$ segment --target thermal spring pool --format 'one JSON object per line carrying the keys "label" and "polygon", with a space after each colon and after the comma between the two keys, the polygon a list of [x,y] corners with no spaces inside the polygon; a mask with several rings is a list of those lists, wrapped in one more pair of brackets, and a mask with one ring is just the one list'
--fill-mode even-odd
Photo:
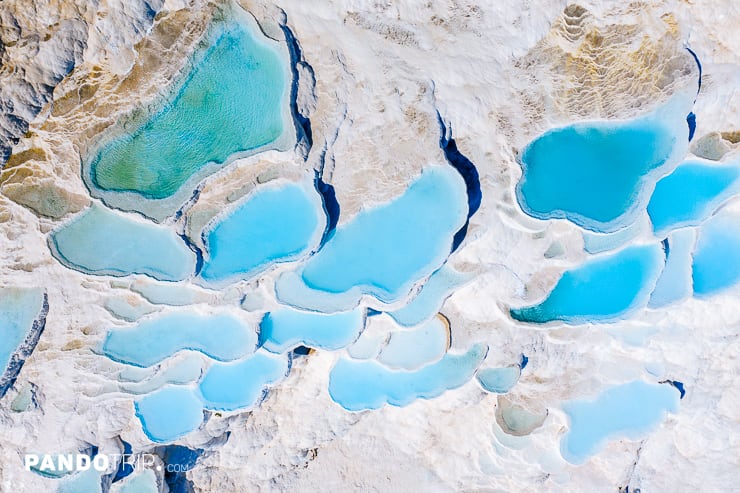
{"label": "thermal spring pool", "polygon": [[663,234],[670,229],[686,226],[694,226],[705,219],[725,201],[738,191],[740,183],[740,162],[718,164],[696,161],[687,161],[679,166],[670,174],[658,181],[647,208],[651,220],[656,234]]}
{"label": "thermal spring pool", "polygon": [[524,212],[539,219],[567,219],[584,228],[598,232],[613,232],[630,223],[639,212],[640,206],[660,170],[684,155],[688,141],[684,107],[688,104],[684,95],[678,95],[658,110],[648,115],[628,121],[608,121],[582,122],[548,131],[530,143],[521,154],[522,177],[517,187],[517,199]]}
{"label": "thermal spring pool", "polygon": [[254,351],[257,341],[257,334],[237,318],[228,314],[202,315],[190,309],[148,319],[131,328],[114,329],[109,332],[103,345],[104,354],[114,360],[128,364],[144,367],[153,365],[182,350],[198,351],[210,357],[220,361],[234,360]]}
{"label": "thermal spring pool", "polygon": [[208,255],[200,275],[206,282],[217,285],[240,279],[245,279],[274,263],[293,260],[311,248],[318,246],[326,224],[326,217],[323,213],[320,196],[308,183],[284,183],[280,185],[269,185],[260,187],[224,215],[217,218],[203,233],[204,241]]}
{"label": "thermal spring pool", "polygon": [[318,349],[337,350],[347,346],[357,339],[364,327],[365,317],[364,310],[359,308],[352,311],[329,314],[302,311],[289,308],[283,308],[276,311],[269,312],[264,316],[260,325],[260,345],[270,352],[281,353],[300,345]]}
{"label": "thermal spring pool", "polygon": [[229,5],[212,24],[183,73],[184,78],[153,114],[146,116],[146,121],[130,121],[125,124],[134,131],[113,136],[100,146],[85,165],[85,175],[92,193],[111,205],[128,210],[135,210],[157,217],[167,216],[148,210],[149,202],[175,197],[170,213],[191,194],[195,183],[233,157],[255,152],[265,147],[288,148],[293,141],[289,97],[290,75],[287,48],[264,36],[253,18],[236,5]]}
{"label": "thermal spring pool", "polygon": [[497,368],[487,368],[478,370],[476,377],[482,388],[488,392],[497,393],[507,393],[517,382],[521,374],[521,368],[518,364],[512,366]]}
{"label": "thermal spring pool", "polygon": [[698,297],[706,297],[720,292],[731,287],[740,282],[740,216],[732,214],[722,214],[707,220],[700,228],[696,246],[694,252],[692,269],[694,294]]}
{"label": "thermal spring pool", "polygon": [[427,364],[435,362],[441,359],[450,347],[451,339],[448,321],[438,316],[414,328],[396,330],[392,332],[386,344],[380,351],[377,357],[378,362],[391,369],[415,370]]}
{"label": "thermal spring pool", "polygon": [[198,428],[204,419],[203,404],[192,388],[185,386],[166,386],[152,393],[148,394],[135,402],[136,414],[141,421],[143,430],[149,439],[155,442],[168,442],[176,439]]}
{"label": "thermal spring pool", "polygon": [[[2,397],[13,383],[19,372],[24,361],[17,352],[30,354],[37,341],[44,324],[37,322],[43,312],[45,299],[43,290],[30,288],[10,288],[0,288],[0,397]],[[21,348],[23,344],[31,347]]]}
{"label": "thermal spring pool", "polygon": [[610,439],[622,437],[632,440],[641,438],[662,421],[667,412],[677,413],[680,392],[670,385],[662,384],[649,384],[640,380],[629,383],[609,388],[591,400],[575,400],[564,403],[563,408],[569,418],[569,429],[561,441],[561,453],[568,462],[575,464],[581,464],[602,447]]}
{"label": "thermal spring pool", "polygon": [[110,210],[97,204],[93,205],[53,232],[49,237],[49,245],[55,257],[67,267],[84,273],[105,275],[122,276],[133,274],[145,274],[160,280],[174,281],[185,279],[192,275],[196,262],[196,255],[175,232],[172,228],[152,223],[132,214],[126,214]]}
{"label": "thermal spring pool", "polygon": [[355,306],[363,294],[369,294],[384,302],[392,302],[407,294],[415,282],[426,277],[439,268],[450,253],[453,237],[466,221],[468,210],[465,183],[457,171],[451,166],[433,166],[425,169],[401,196],[385,204],[361,211],[354,219],[338,228],[335,233],[317,253],[307,260],[299,272],[285,273],[277,282],[276,289],[279,300],[298,307],[331,311],[347,310]]}
{"label": "thermal spring pool", "polygon": [[538,323],[560,320],[570,324],[584,323],[594,321],[609,321],[616,320],[627,311],[646,303],[664,264],[664,252],[658,243],[652,245],[632,246],[613,254],[592,259],[572,270],[565,272],[552,290],[542,302],[533,306],[511,309],[511,314],[514,319],[527,322]]}

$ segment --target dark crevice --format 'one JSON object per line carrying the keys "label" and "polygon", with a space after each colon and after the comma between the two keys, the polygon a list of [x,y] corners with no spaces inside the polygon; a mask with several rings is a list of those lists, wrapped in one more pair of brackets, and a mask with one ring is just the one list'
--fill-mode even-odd
{"label": "dark crevice", "polygon": [[[313,144],[313,140],[310,119],[302,113],[298,106],[298,94],[301,75],[299,71],[299,67],[304,70],[313,77],[313,70],[303,57],[302,50],[300,44],[290,28],[287,25],[287,16],[283,11],[283,21],[280,26],[284,34],[289,51],[291,60],[292,83],[291,87],[290,104],[296,130],[297,134],[297,147],[301,149],[302,156],[306,161]],[[315,83],[312,79],[311,84]]]}
{"label": "dark crevice", "polygon": [[319,245],[324,245],[333,235],[339,220],[340,214],[340,206],[336,198],[336,194],[334,186],[323,181],[321,172],[315,171],[315,187],[321,196],[327,216],[327,226],[321,241]]}
{"label": "dark crevice", "polygon": [[440,126],[440,146],[449,164],[455,168],[460,174],[465,182],[468,201],[468,213],[466,221],[462,228],[454,235],[452,244],[451,253],[456,251],[466,236],[470,218],[472,217],[479,208],[482,200],[482,195],[478,170],[472,161],[471,161],[459,151],[456,142],[452,136],[452,126],[445,123],[439,111],[437,111],[438,122]]}
{"label": "dark crevice", "polygon": [[669,384],[678,390],[680,394],[680,399],[683,399],[686,393],[685,387],[683,383],[683,382],[678,381],[674,380],[663,380],[658,383],[665,384]]}
{"label": "dark crevice", "polygon": [[191,449],[184,446],[176,445],[170,445],[156,448],[151,452],[160,457],[164,463],[164,479],[171,493],[195,493],[195,488],[191,481],[187,479],[186,472],[192,470],[205,449]]}

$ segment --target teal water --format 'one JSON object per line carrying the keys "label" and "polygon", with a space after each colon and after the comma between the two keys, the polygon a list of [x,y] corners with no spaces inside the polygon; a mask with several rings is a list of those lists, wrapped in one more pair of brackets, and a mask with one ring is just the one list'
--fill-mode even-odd
{"label": "teal water", "polygon": [[511,309],[510,313],[514,319],[532,323],[543,323],[556,320],[560,320],[570,324],[618,320],[621,315],[647,302],[647,298],[652,290],[663,266],[664,255],[659,245],[647,245],[630,247],[611,255],[590,260],[573,270],[565,272],[544,301],[534,306]]}
{"label": "teal water", "polygon": [[44,300],[44,293],[42,289],[11,288],[0,288],[0,378],[10,362],[12,356],[30,333],[34,322],[41,312]]}
{"label": "teal water", "polygon": [[697,161],[684,162],[670,174],[657,182],[656,186],[647,208],[656,234],[663,234],[670,229],[686,226],[696,226],[710,215],[740,187],[740,166],[733,164],[716,165]]}
{"label": "teal water", "polygon": [[[676,103],[672,103],[650,115],[629,121],[577,123],[566,127],[550,130],[530,143],[521,154],[522,177],[517,187],[517,200],[527,214],[540,219],[564,218],[584,228],[599,232],[613,232],[629,224],[637,214],[644,194],[643,189],[651,188],[650,178],[662,167],[670,163],[674,155],[686,148],[687,131],[685,123],[685,111],[676,116],[671,114]],[[679,117],[681,126],[676,125]]]}
{"label": "teal water", "polygon": [[[222,164],[233,154],[257,149],[274,142],[289,126],[284,117],[288,106],[289,86],[287,61],[275,42],[264,37],[243,12],[229,20],[214,22],[204,40],[188,66],[187,76],[174,91],[174,98],[166,102],[144,122],[132,122],[136,129],[107,142],[97,151],[88,164],[92,190],[132,192],[148,199],[162,199],[172,196],[195,175],[200,176],[208,163]],[[141,212],[146,201],[137,204],[134,198],[128,205]]]}
{"label": "teal water", "polygon": [[414,181],[402,195],[388,203],[360,212],[352,221],[338,228],[322,249],[306,261],[304,268],[297,277],[282,276],[276,288],[279,299],[293,305],[312,309],[324,305],[331,305],[332,295],[336,295],[337,305],[353,307],[363,294],[370,294],[385,302],[394,301],[409,292],[414,282],[427,276],[440,267],[450,252],[453,236],[465,222],[467,215],[467,194],[462,178],[452,166],[434,166],[424,170],[421,176]]}
{"label": "teal water", "polygon": [[150,440],[161,443],[170,442],[185,435],[198,428],[203,420],[203,404],[192,388],[181,386],[167,386],[143,397],[135,402],[136,415],[140,419],[144,432]]}
{"label": "teal water", "polygon": [[289,308],[282,308],[265,315],[260,325],[260,345],[270,352],[281,353],[301,345],[317,349],[332,350],[337,350],[347,346],[357,339],[364,327],[364,309],[356,309],[352,311],[329,314],[302,311]]}
{"label": "teal water", "polygon": [[212,283],[248,278],[273,263],[292,260],[319,242],[326,220],[321,211],[318,195],[311,197],[306,187],[298,184],[285,184],[279,187],[269,186],[258,189],[234,209],[209,228],[204,234],[208,256],[201,274],[202,279]]}
{"label": "teal water", "polygon": [[199,390],[206,409],[225,411],[232,411],[250,408],[257,404],[265,397],[268,386],[282,380],[288,373],[290,366],[290,361],[288,357],[274,354],[260,350],[253,355],[241,361],[230,363],[217,363],[211,366],[200,383]]}
{"label": "teal water", "polygon": [[570,401],[563,404],[563,408],[570,420],[570,428],[561,441],[561,453],[568,462],[575,464],[581,464],[600,449],[607,440],[622,437],[632,440],[636,440],[644,436],[664,419],[666,412],[677,413],[680,393],[670,385],[662,384],[649,384],[642,381],[635,381],[630,383],[613,387],[603,392],[594,399]]}
{"label": "teal water", "polygon": [[447,353],[441,360],[414,371],[394,371],[375,361],[361,361],[341,357],[330,372],[329,391],[332,399],[347,410],[354,411],[379,408],[386,404],[403,407],[420,398],[428,399],[439,396],[446,391],[462,386],[472,378],[476,369],[486,356],[487,348],[481,345],[474,345],[466,353],[460,354]]}
{"label": "teal water", "polygon": [[438,361],[445,355],[450,343],[450,332],[446,323],[436,317],[417,327],[393,331],[387,343],[380,352],[377,358],[378,362],[391,369],[414,370],[428,364]]}
{"label": "teal water", "polygon": [[693,249],[695,242],[695,234],[693,230],[688,228],[675,231],[668,237],[669,243],[669,253],[663,270],[652,293],[648,306],[652,308],[661,307],[680,300],[692,294],[692,274],[691,269]]}
{"label": "teal water", "polygon": [[257,343],[257,337],[254,331],[243,322],[231,315],[226,314],[202,315],[193,310],[180,311],[146,320],[131,328],[114,329],[109,332],[103,346],[104,354],[114,360],[133,365],[145,367],[156,364],[181,350],[199,351],[216,360],[225,361],[237,359],[253,352]]}
{"label": "teal water", "polygon": [[118,213],[95,204],[49,235],[50,248],[55,257],[67,267],[84,273],[105,275],[122,276],[134,274],[145,274],[160,280],[173,281],[182,280],[190,276],[195,268],[196,256],[177,235],[171,228],[151,223],[133,215]]}
{"label": "teal water", "polygon": [[693,258],[692,270],[693,274],[693,288],[695,296],[702,297],[713,295],[729,288],[740,282],[740,216],[726,214],[717,216],[707,221],[701,226]]}
{"label": "teal water", "polygon": [[456,271],[445,264],[433,273],[422,287],[417,295],[408,303],[399,309],[386,312],[400,324],[409,327],[415,326],[435,316],[448,296],[457,288],[466,282],[471,276]]}
{"label": "teal water", "polygon": [[499,368],[488,368],[479,370],[476,377],[481,386],[488,392],[497,393],[507,393],[517,382],[521,373],[519,365]]}
{"label": "teal water", "polygon": [[127,477],[122,480],[122,485],[118,493],[158,493],[159,491],[157,484],[156,476],[153,470],[149,469],[145,469]]}

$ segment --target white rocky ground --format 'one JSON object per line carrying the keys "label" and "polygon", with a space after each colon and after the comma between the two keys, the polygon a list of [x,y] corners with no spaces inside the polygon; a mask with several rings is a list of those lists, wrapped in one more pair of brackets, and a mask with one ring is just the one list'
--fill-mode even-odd
{"label": "white rocky ground", "polygon": [[[740,482],[740,362],[738,290],[704,301],[691,300],[660,310],[642,310],[627,322],[612,325],[538,328],[514,323],[505,308],[541,298],[563,270],[584,260],[579,229],[565,221],[541,222],[522,215],[513,196],[520,175],[516,151],[545,129],[585,118],[626,117],[648,111],[675,91],[695,86],[698,72],[684,46],[691,46],[703,63],[703,85],[693,110],[697,115],[697,154],[737,153],[740,107],[740,5],[730,0],[614,2],[516,1],[281,1],[278,8],[259,1],[243,1],[270,36],[282,36],[277,24],[284,15],[304,54],[298,104],[311,120],[314,144],[305,162],[299,151],[255,156],[209,179],[190,216],[197,226],[218,210],[225,182],[244,193],[262,173],[291,175],[322,166],[337,190],[344,222],[365,205],[395,197],[428,163],[443,162],[436,112],[450,125],[460,150],[476,164],[481,176],[483,203],[461,248],[450,260],[456,267],[476,273],[476,279],[453,295],[441,310],[451,320],[453,349],[481,341],[490,346],[487,364],[510,364],[525,352],[531,361],[505,400],[484,392],[474,381],[439,398],[371,412],[347,413],[328,398],[327,377],[337,354],[320,351],[298,362],[291,375],[253,413],[213,420],[182,443],[196,447],[230,429],[229,441],[205,456],[189,477],[197,491],[584,491],[614,491],[627,486],[645,491],[732,491]],[[185,62],[215,6],[203,1],[33,1],[2,2],[2,43],[0,144],[13,147],[13,154],[0,175],[0,284],[46,287],[50,306],[46,330],[13,389],[0,403],[0,491],[33,492],[48,490],[54,482],[23,471],[21,457],[26,451],[71,451],[92,443],[112,452],[119,434],[140,450],[148,447],[129,398],[116,391],[114,364],[94,353],[109,326],[121,324],[103,306],[112,295],[145,303],[125,282],[71,272],[53,260],[46,245],[47,232],[91,200],[80,178],[80,158],[97,134],[133,108],[149,104]],[[679,408],[642,442],[616,440],[582,466],[569,465],[559,456],[559,440],[568,423],[559,402],[645,375],[647,366],[662,377],[682,380],[688,391]],[[514,405],[546,417],[542,426],[523,438],[505,434],[496,420],[497,406]],[[38,405],[20,413],[9,410],[13,397],[32,382],[36,387]],[[202,303],[236,305],[247,285],[218,293],[198,292]],[[624,335],[653,331],[641,344],[631,345]],[[548,259],[543,255],[557,241],[565,253]],[[272,270],[260,285],[268,304]],[[75,67],[60,83],[70,62]]]}

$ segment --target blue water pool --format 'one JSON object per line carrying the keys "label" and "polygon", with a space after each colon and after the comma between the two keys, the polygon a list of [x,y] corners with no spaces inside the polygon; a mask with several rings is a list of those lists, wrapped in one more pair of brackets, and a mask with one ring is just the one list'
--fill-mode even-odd
{"label": "blue water pool", "polygon": [[[13,355],[26,340],[34,329],[34,323],[41,314],[44,304],[44,293],[43,289],[13,288],[0,288],[0,397],[5,394],[7,387],[11,385],[20,370],[21,359],[12,363]],[[29,354],[33,347],[27,348]],[[8,368],[10,364],[14,368]],[[37,327],[38,331],[42,327]]]}
{"label": "blue water pool", "polygon": [[691,295],[692,291],[692,274],[691,269],[693,248],[695,243],[695,232],[691,229],[687,228],[675,231],[669,236],[667,244],[669,245],[665,267],[657,282],[649,302],[648,307],[657,308],[682,299]]}
{"label": "blue water pool", "polygon": [[85,163],[85,176],[92,193],[102,198],[107,203],[124,209],[150,213],[151,202],[177,196],[171,205],[171,213],[189,196],[195,183],[235,156],[243,156],[266,147],[287,147],[285,140],[290,138],[291,125],[289,93],[290,77],[287,49],[277,42],[265,37],[252,17],[235,5],[225,16],[226,20],[213,22],[178,83],[163,100],[153,114],[137,113],[125,124],[130,132],[111,134]]}
{"label": "blue water pool", "polygon": [[151,441],[158,442],[169,442],[181,437],[198,428],[203,420],[203,404],[192,388],[183,386],[167,386],[140,399],[135,402],[136,415],[140,419],[144,432]]}
{"label": "blue water pool", "polygon": [[688,144],[685,116],[691,100],[684,95],[679,95],[651,114],[628,121],[602,121],[577,123],[566,127],[550,130],[530,143],[521,154],[522,177],[517,187],[517,197],[520,205],[527,214],[540,219],[565,218],[586,229],[601,232],[616,231],[634,220],[658,173],[685,153]]}
{"label": "blue water pool", "polygon": [[408,303],[399,309],[387,312],[392,317],[400,324],[409,327],[417,325],[434,316],[439,310],[447,297],[457,288],[473,277],[468,274],[460,273],[447,265],[443,266],[432,274],[416,296]]}
{"label": "blue water pool", "polygon": [[267,387],[283,379],[287,374],[290,368],[290,361],[289,357],[260,350],[253,355],[241,361],[230,363],[217,363],[210,367],[200,383],[199,390],[206,409],[225,411],[232,411],[246,409],[258,404],[266,395]]}
{"label": "blue water pool", "polygon": [[260,345],[270,352],[281,353],[300,345],[318,349],[336,350],[347,346],[358,338],[364,326],[364,310],[359,308],[352,311],[329,314],[302,311],[289,308],[283,308],[279,310],[267,313],[260,324]]}
{"label": "blue water pool", "polygon": [[124,479],[121,487],[118,493],[158,493],[159,491],[157,484],[156,476],[153,470],[149,469],[143,469],[143,470],[132,475]]}
{"label": "blue water pool", "polygon": [[102,476],[106,473],[98,471],[91,467],[90,469],[86,470],[65,478],[60,481],[57,491],[57,493],[103,493],[102,482]]}
{"label": "blue water pool", "polygon": [[122,276],[133,274],[145,274],[160,280],[173,281],[185,279],[193,273],[197,257],[171,228],[154,224],[134,215],[116,212],[95,204],[49,235],[49,244],[55,257],[67,267],[84,273],[105,275]]}
{"label": "blue water pool", "polygon": [[680,393],[670,385],[652,384],[641,381],[635,381],[606,390],[592,400],[577,400],[564,403],[563,408],[569,418],[570,424],[569,429],[561,441],[561,453],[567,461],[576,464],[582,463],[595,453],[610,439],[621,437],[633,440],[643,437],[663,420],[667,412],[677,413]]}
{"label": "blue water pool", "polygon": [[377,357],[377,361],[387,367],[393,369],[414,370],[428,364],[438,361],[444,356],[450,345],[450,333],[448,322],[440,317],[436,317],[417,327],[393,331],[387,343],[381,350]]}
{"label": "blue water pool", "polygon": [[728,214],[723,214],[706,221],[700,228],[692,264],[694,294],[699,297],[703,297],[715,294],[733,286],[740,281],[740,216]]}
{"label": "blue water pool", "polygon": [[449,254],[455,232],[460,229],[467,219],[467,198],[465,184],[458,172],[450,166],[433,166],[425,169],[401,196],[388,203],[362,211],[351,222],[339,227],[322,249],[308,260],[300,273],[290,273],[280,278],[277,287],[278,298],[290,304],[305,308],[325,308],[333,303],[345,308],[354,306],[362,294],[370,294],[385,302],[393,301],[407,294],[416,281],[429,275],[439,268]]}
{"label": "blue water pool", "polygon": [[110,330],[103,345],[104,354],[114,360],[133,365],[145,367],[153,365],[182,350],[200,351],[212,358],[223,361],[238,359],[253,352],[257,343],[257,336],[254,330],[237,318],[228,314],[203,315],[193,310],[185,310],[160,316],[143,321],[134,327]]}
{"label": "blue water pool", "polygon": [[657,182],[656,186],[647,208],[656,234],[664,234],[667,230],[683,226],[695,226],[711,214],[725,201],[740,189],[740,163],[716,164],[698,161],[684,162],[670,174]]}
{"label": "blue water pool", "polygon": [[306,184],[269,185],[258,189],[203,232],[208,255],[200,277],[211,283],[219,283],[248,278],[275,262],[283,262],[294,259],[318,244],[326,224],[319,195]]}
{"label": "blue water pool", "polygon": [[488,392],[497,393],[506,393],[515,385],[519,378],[521,373],[521,368],[517,365],[499,368],[488,368],[479,370],[476,377],[481,386]]}
{"label": "blue water pool", "polygon": [[329,392],[333,400],[346,409],[352,411],[371,409],[377,409],[386,404],[403,407],[420,398],[428,399],[439,396],[446,391],[462,386],[473,377],[475,371],[485,357],[488,348],[481,345],[475,345],[465,353],[461,354],[448,353],[440,360],[414,371],[392,370],[375,361],[355,360],[348,358],[340,358],[330,372]]}
{"label": "blue water pool", "polygon": [[573,270],[565,272],[545,300],[534,306],[511,309],[511,316],[517,320],[534,323],[543,323],[556,320],[560,320],[570,324],[616,320],[628,311],[646,303],[649,296],[662,269],[664,261],[664,254],[659,244],[630,247],[611,255],[590,260]]}

